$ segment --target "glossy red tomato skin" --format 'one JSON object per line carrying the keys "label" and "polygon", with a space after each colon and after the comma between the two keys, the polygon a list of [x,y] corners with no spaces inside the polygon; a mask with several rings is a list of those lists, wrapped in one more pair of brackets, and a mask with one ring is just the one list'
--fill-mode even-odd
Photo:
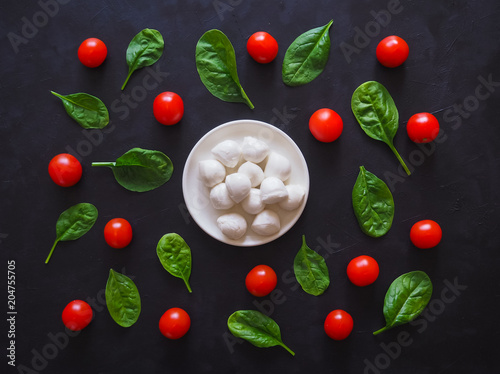
{"label": "glossy red tomato skin", "polygon": [[122,218],[114,218],[107,223],[104,229],[104,234],[105,240],[110,247],[119,249],[125,247],[130,244],[133,236],[133,231],[131,226],[129,222]]}
{"label": "glossy red tomato skin", "polygon": [[169,309],[164,313],[160,319],[159,324],[159,328],[161,333],[166,337],[173,340],[179,339],[187,333],[190,328],[191,324],[191,320],[189,315],[186,311],[181,308],[174,307],[174,308]]}
{"label": "glossy red tomato skin", "polygon": [[438,245],[442,238],[442,230],[439,224],[432,220],[421,220],[413,225],[410,231],[410,238],[412,242],[417,248],[422,249],[429,249],[434,247]]}
{"label": "glossy red tomato skin", "polygon": [[397,67],[401,65],[405,62],[408,57],[409,53],[409,47],[405,40],[404,40],[398,36],[393,35],[385,38],[378,43],[376,50],[376,56],[379,62],[384,66],[389,68],[393,68]]}
{"label": "glossy red tomato skin", "polygon": [[376,260],[370,256],[363,255],[355,258],[350,261],[347,267],[347,275],[351,282],[357,286],[362,287],[367,286],[375,282],[379,275],[379,266]]}
{"label": "glossy red tomato skin", "polygon": [[247,44],[247,50],[251,57],[256,61],[262,64],[266,64],[272,62],[277,56],[279,47],[277,42],[268,32],[260,31],[255,33],[248,39]]}
{"label": "glossy red tomato skin", "polygon": [[50,163],[49,161],[48,171],[51,178],[56,184],[62,187],[70,187],[74,185],[80,181],[83,172],[82,167],[79,161],[73,155],[65,153],[57,155],[51,159]]}
{"label": "glossy red tomato skin", "polygon": [[78,57],[81,63],[87,67],[92,68],[98,67],[103,63],[107,56],[107,48],[105,44],[100,39],[94,38],[88,38],[82,42],[78,50]]}
{"label": "glossy red tomato skin", "polygon": [[274,270],[270,267],[266,265],[256,265],[247,275],[245,280],[245,284],[248,291],[253,295],[257,297],[261,297],[266,296],[273,291],[277,284],[277,276]]}
{"label": "glossy red tomato skin", "polygon": [[74,331],[79,331],[85,328],[91,321],[93,317],[93,312],[89,304],[84,301],[80,300],[73,300],[65,307],[62,313],[62,320],[64,324],[69,330]]}
{"label": "glossy red tomato skin", "polygon": [[168,125],[168,126],[176,124],[182,119],[184,112],[184,104],[182,98],[176,93],[167,91],[159,94],[155,99],[153,105],[153,112],[155,117],[157,121],[164,125]]}
{"label": "glossy red tomato skin", "polygon": [[353,327],[353,320],[350,314],[343,310],[337,309],[329,313],[326,318],[324,324],[324,329],[326,334],[331,338],[335,340],[344,340],[349,336],[352,331]]}
{"label": "glossy red tomato skin", "polygon": [[432,141],[438,136],[440,128],[439,123],[436,117],[430,113],[424,112],[415,114],[408,120],[407,127],[407,133],[409,137],[413,142],[418,143],[427,143]]}
{"label": "glossy red tomato skin", "polygon": [[343,130],[343,122],[341,117],[334,111],[328,108],[322,108],[313,113],[309,121],[309,127],[310,131],[315,138],[320,141],[329,143],[334,141],[339,138]]}

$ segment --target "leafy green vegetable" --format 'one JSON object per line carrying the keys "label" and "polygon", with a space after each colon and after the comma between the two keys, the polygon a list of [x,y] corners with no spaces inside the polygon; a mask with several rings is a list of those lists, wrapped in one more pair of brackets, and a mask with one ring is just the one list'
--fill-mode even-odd
{"label": "leafy green vegetable", "polygon": [[302,34],[294,40],[286,51],[282,67],[282,79],[285,84],[291,86],[299,86],[309,83],[322,73],[328,61],[330,49],[330,43],[329,30],[334,21],[332,19],[328,24],[310,30]]}
{"label": "leafy green vegetable", "polygon": [[104,103],[96,97],[86,93],[78,93],[66,95],[62,95],[55,92],[51,91],[52,94],[61,99],[67,114],[72,118],[82,127],[88,129],[103,129],[109,122],[109,113]]}
{"label": "leafy green vegetable", "polygon": [[413,271],[402,275],[393,281],[388,290],[385,297],[383,311],[385,318],[386,326],[372,333],[375,335],[396,326],[410,322],[420,315],[429,302],[432,295],[433,288],[431,280],[425,272],[419,271]]}
{"label": "leafy green vegetable", "polygon": [[281,346],[289,352],[290,354],[295,355],[295,353],[283,343],[279,326],[274,320],[258,311],[252,310],[240,310],[233,313],[228,319],[228,327],[231,333],[236,337],[241,338],[246,340],[255,346],[262,348],[277,346]]}
{"label": "leafy green vegetable", "polygon": [[373,81],[369,81],[362,84],[354,91],[351,102],[351,108],[357,120],[361,127],[367,135],[376,140],[382,141],[388,145],[400,162],[407,174],[412,174],[395,148],[393,142],[394,137],[398,129],[399,116],[397,108],[391,96],[385,87],[380,83]]}
{"label": "leafy green vegetable", "polygon": [[323,294],[330,284],[329,272],[324,258],[316,252],[308,247],[305,240],[305,236],[302,236],[303,243],[294,260],[294,272],[298,282],[302,287],[304,291],[312,295],[317,296]]}
{"label": "leafy green vegetable", "polygon": [[127,49],[126,56],[126,60],[129,67],[129,71],[126,79],[121,89],[123,90],[128,82],[129,79],[134,71],[141,68],[152,65],[160,59],[164,49],[164,41],[160,32],[153,29],[144,29],[137,34],[131,41]]}
{"label": "leafy green vegetable", "polygon": [[90,230],[96,221],[98,216],[98,212],[96,207],[89,203],[81,203],[73,206],[61,213],[56,224],[56,239],[45,262],[47,265],[58,242],[63,241],[70,241],[78,239]]}
{"label": "leafy green vegetable", "polygon": [[219,30],[214,29],[205,32],[199,40],[196,47],[196,62],[197,70],[202,81],[206,88],[216,97],[224,101],[231,102],[239,102],[246,103],[252,110],[254,106],[246,94],[241,85],[238,77],[236,61],[234,48],[226,35]]}
{"label": "leafy green vegetable", "polygon": [[113,171],[115,178],[119,184],[130,191],[141,192],[149,191],[161,186],[169,180],[173,172],[173,165],[170,159],[166,155],[159,151],[149,150],[138,148],[133,148],[117,159],[116,162],[94,162],[91,166],[101,166],[110,167]]}
{"label": "leafy green vegetable", "polygon": [[112,268],[110,271],[105,290],[105,297],[108,310],[113,320],[119,325],[123,327],[130,327],[138,320],[141,310],[141,302],[139,292],[134,282],[127,276],[114,271]]}
{"label": "leafy green vegetable", "polygon": [[393,197],[388,187],[383,181],[373,174],[365,169],[364,166],[360,166],[360,171],[352,191],[352,201],[354,212],[360,227],[364,233],[372,237],[380,237],[386,234],[392,226],[394,215],[394,202]]}
{"label": "leafy green vegetable", "polygon": [[183,279],[189,292],[192,292],[191,288],[189,284],[189,279],[191,272],[192,265],[191,252],[190,248],[181,236],[175,233],[170,233],[164,235],[160,240],[157,246],[157,254],[160,261],[164,268],[173,276]]}

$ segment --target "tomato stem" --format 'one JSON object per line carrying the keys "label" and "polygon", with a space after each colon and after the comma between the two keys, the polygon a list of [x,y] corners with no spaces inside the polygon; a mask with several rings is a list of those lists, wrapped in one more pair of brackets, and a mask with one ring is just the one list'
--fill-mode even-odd
{"label": "tomato stem", "polygon": [[412,174],[406,165],[404,161],[397,151],[393,144],[389,144],[389,145],[391,149],[398,159],[401,165],[402,165],[408,176]]}
{"label": "tomato stem", "polygon": [[45,261],[45,263],[46,265],[49,261],[56,246],[60,239],[56,239],[52,247],[48,256]]}

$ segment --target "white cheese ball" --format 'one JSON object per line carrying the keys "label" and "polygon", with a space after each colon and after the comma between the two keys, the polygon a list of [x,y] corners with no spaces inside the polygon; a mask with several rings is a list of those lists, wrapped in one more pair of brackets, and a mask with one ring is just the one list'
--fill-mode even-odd
{"label": "white cheese ball", "polygon": [[219,161],[215,160],[204,160],[199,162],[199,176],[204,185],[208,187],[212,187],[219,183],[223,181],[226,176],[226,170],[224,166]]}
{"label": "white cheese ball", "polygon": [[286,188],[288,192],[288,198],[280,202],[279,205],[283,210],[292,211],[298,208],[301,204],[304,198],[305,194],[305,190],[302,186],[298,185],[287,185]]}
{"label": "white cheese ball", "polygon": [[234,206],[234,202],[229,195],[227,188],[225,183],[219,183],[211,189],[210,194],[210,200],[214,208],[218,210],[230,209]]}
{"label": "white cheese ball", "polygon": [[265,236],[269,236],[278,233],[280,229],[280,219],[277,213],[271,210],[267,209],[256,215],[253,222],[251,226],[252,230],[259,235]]}
{"label": "white cheese ball", "polygon": [[251,136],[244,137],[242,148],[242,153],[243,157],[246,161],[250,161],[255,163],[259,163],[263,161],[267,156],[269,152],[269,148],[266,143]]}
{"label": "white cheese ball", "polygon": [[226,176],[225,182],[229,195],[234,202],[239,203],[250,193],[251,185],[250,179],[245,175],[241,173],[234,173]]}
{"label": "white cheese ball", "polygon": [[240,159],[241,155],[241,147],[236,141],[232,140],[225,140],[214,147],[211,151],[215,158],[221,162],[221,163],[229,168],[234,168],[238,163]]}
{"label": "white cheese ball", "polygon": [[220,216],[217,220],[217,224],[222,233],[227,237],[231,239],[236,240],[242,237],[246,233],[247,229],[247,223],[243,216],[237,213],[230,213]]}
{"label": "white cheese ball", "polygon": [[290,176],[291,172],[291,164],[289,160],[285,157],[280,154],[272,151],[268,158],[268,160],[264,171],[265,177],[276,177],[285,182]]}
{"label": "white cheese ball", "polygon": [[260,188],[262,201],[266,204],[273,204],[278,203],[288,198],[288,192],[282,180],[278,178],[274,177],[270,177],[264,179],[261,184]]}
{"label": "white cheese ball", "polygon": [[242,208],[248,213],[254,215],[260,213],[265,208],[265,204],[262,201],[261,197],[261,193],[260,189],[252,188],[249,194],[241,203]]}
{"label": "white cheese ball", "polygon": [[261,183],[264,178],[264,173],[260,166],[252,162],[248,161],[244,163],[238,168],[238,173],[241,173],[245,175],[250,179],[251,183],[251,187],[257,187]]}

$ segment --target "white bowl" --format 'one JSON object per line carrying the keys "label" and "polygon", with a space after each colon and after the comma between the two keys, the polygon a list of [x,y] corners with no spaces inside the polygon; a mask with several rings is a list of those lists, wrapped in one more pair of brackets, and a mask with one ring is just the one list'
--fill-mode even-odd
{"label": "white bowl", "polygon": [[[289,136],[274,126],[267,123],[253,120],[236,120],[221,125],[213,129],[201,138],[193,148],[188,157],[184,168],[182,182],[183,193],[186,205],[191,216],[201,229],[214,238],[224,243],[236,246],[248,247],[261,245],[272,241],[282,236],[296,223],[303,211],[307,201],[309,189],[309,175],[306,162],[299,148]],[[198,165],[200,161],[215,158],[211,153],[211,149],[220,142],[229,139],[242,143],[245,136],[252,136],[265,142],[271,150],[279,153],[288,158],[292,165],[291,175],[285,184],[297,184],[303,186],[306,192],[302,204],[295,211],[286,211],[275,204],[266,206],[280,215],[281,227],[279,232],[270,236],[259,236],[250,229],[254,216],[245,212],[239,204],[228,210],[217,210],[213,208],[209,197],[210,189],[203,184],[199,177]],[[247,220],[248,228],[247,232],[241,239],[233,240],[222,234],[217,225],[217,218],[223,214],[232,212],[239,213]],[[236,167],[228,170],[228,174],[234,172],[245,161],[241,159]],[[266,163],[267,159],[262,164]]]}

